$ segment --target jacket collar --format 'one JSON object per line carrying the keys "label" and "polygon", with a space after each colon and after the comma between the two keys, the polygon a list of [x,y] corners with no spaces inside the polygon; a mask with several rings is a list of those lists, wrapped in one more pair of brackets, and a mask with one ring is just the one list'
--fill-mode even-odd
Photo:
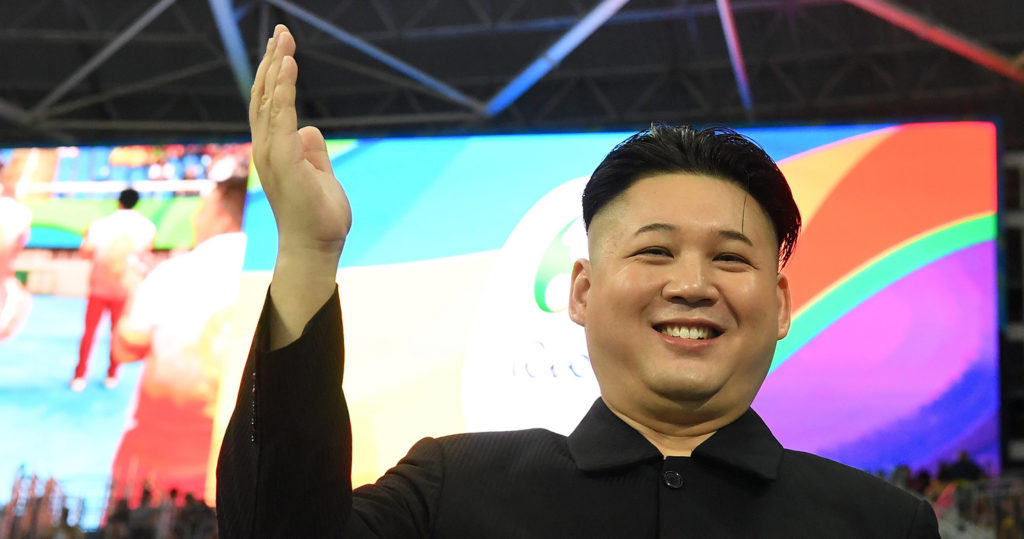
{"label": "jacket collar", "polygon": [[716,461],[766,480],[777,479],[784,451],[782,446],[755,411],[749,409],[735,421],[719,430],[696,448],[693,453],[693,457]]}
{"label": "jacket collar", "polygon": [[569,450],[580,470],[585,471],[601,471],[624,467],[648,460],[660,460],[662,456],[659,450],[637,431],[624,422],[607,407],[601,398],[597,398],[589,411],[568,439]]}
{"label": "jacket collar", "polygon": [[[568,439],[569,450],[580,470],[585,471],[605,471],[663,458],[658,449],[635,430],[610,411],[599,397],[584,418]],[[776,480],[784,449],[753,409],[748,409],[739,419],[720,429],[696,448],[692,458],[716,462],[765,480]]]}

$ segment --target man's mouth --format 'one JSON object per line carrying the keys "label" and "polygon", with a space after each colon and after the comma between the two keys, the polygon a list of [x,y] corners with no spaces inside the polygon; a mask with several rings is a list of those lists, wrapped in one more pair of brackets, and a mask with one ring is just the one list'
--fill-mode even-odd
{"label": "man's mouth", "polygon": [[686,339],[699,340],[704,340],[714,338],[720,335],[721,332],[714,328],[708,326],[696,325],[685,326],[685,325],[666,324],[654,326],[656,330],[665,335]]}

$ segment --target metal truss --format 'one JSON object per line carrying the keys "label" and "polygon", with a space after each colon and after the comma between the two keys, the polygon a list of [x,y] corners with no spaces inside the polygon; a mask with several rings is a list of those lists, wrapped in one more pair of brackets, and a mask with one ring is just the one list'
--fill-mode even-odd
{"label": "metal truss", "polygon": [[[1017,55],[1002,51],[1024,51],[1024,38],[1019,31],[958,30],[934,17],[885,0],[572,0],[425,0],[417,3],[394,0],[208,0],[203,10],[194,3],[155,0],[131,13],[100,12],[100,5],[66,0],[41,0],[0,27],[0,42],[39,47],[56,42],[79,51],[84,60],[66,75],[43,81],[11,77],[0,83],[0,140],[107,140],[132,134],[146,138],[246,136],[245,110],[253,67],[274,21],[286,21],[301,37],[299,110],[306,121],[337,132],[386,133],[590,128],[643,125],[650,121],[731,122],[877,118],[885,115],[998,114],[1020,117],[1024,71]],[[119,61],[137,47],[181,51],[181,60],[156,73],[143,63],[126,70]],[[58,7],[79,24],[39,28],[38,21]]]}

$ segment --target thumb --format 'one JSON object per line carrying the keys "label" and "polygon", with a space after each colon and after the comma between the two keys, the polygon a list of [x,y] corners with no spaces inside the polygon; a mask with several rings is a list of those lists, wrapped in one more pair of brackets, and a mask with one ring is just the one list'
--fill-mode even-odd
{"label": "thumb", "polygon": [[331,172],[332,168],[328,154],[325,140],[319,129],[313,126],[308,126],[301,128],[298,132],[301,139],[305,158],[319,170],[325,172]]}

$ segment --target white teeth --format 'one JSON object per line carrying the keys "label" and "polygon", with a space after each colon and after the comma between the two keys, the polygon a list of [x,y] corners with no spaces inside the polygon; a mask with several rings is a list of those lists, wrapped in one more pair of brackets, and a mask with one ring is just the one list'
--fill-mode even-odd
{"label": "white teeth", "polygon": [[689,339],[701,340],[710,338],[711,334],[710,328],[706,327],[669,326],[663,326],[660,330],[661,333],[671,336]]}

